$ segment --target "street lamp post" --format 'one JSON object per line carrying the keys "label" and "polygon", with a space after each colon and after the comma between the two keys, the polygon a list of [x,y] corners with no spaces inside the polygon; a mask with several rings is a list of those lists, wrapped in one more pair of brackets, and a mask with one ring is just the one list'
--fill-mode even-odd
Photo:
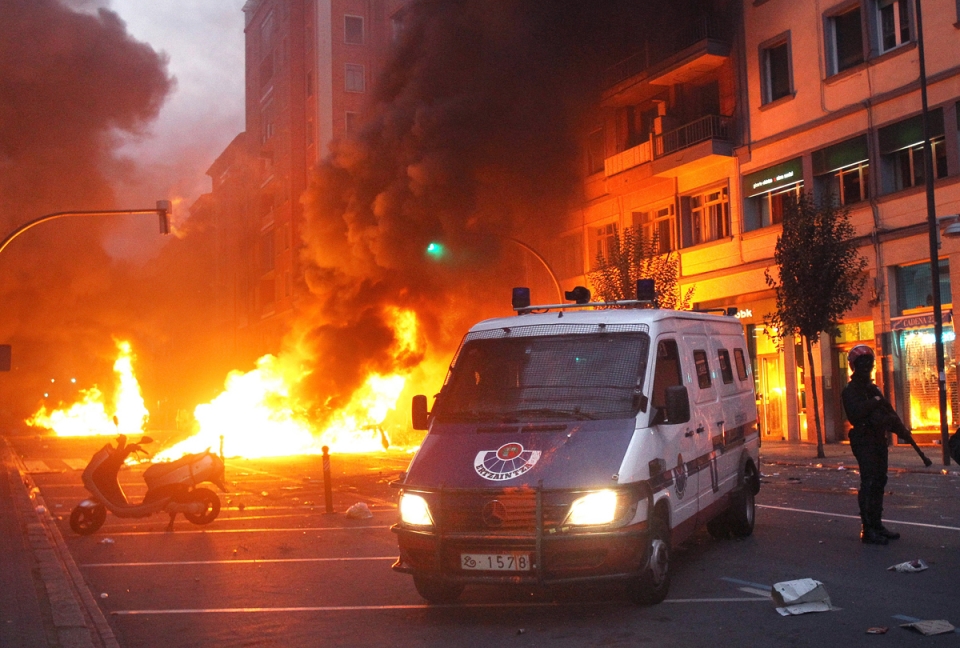
{"label": "street lamp post", "polygon": [[41,223],[65,217],[90,216],[157,214],[159,218],[160,234],[169,234],[169,214],[171,210],[170,202],[165,200],[158,200],[155,208],[149,209],[118,210],[82,211],[70,211],[51,213],[37,218],[25,223],[6,236],[0,243],[0,254],[9,243],[22,233]]}
{"label": "street lamp post", "polygon": [[935,347],[937,367],[940,426],[943,462],[945,466],[950,465],[949,440],[949,432],[947,418],[947,398],[944,349],[943,339],[942,298],[940,286],[938,226],[934,188],[935,169],[928,120],[928,103],[924,45],[922,25],[921,0],[915,0],[915,5],[922,114],[922,124],[926,196],[934,322]]}

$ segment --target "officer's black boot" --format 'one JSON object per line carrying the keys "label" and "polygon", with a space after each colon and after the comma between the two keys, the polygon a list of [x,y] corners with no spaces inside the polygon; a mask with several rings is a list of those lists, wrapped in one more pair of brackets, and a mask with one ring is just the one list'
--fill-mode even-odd
{"label": "officer's black boot", "polygon": [[880,530],[869,526],[863,526],[861,533],[861,541],[866,544],[884,545],[888,545],[888,539],[884,536]]}
{"label": "officer's black boot", "polygon": [[895,540],[901,537],[899,532],[892,531],[888,529],[881,524],[877,530],[877,532],[885,538],[889,540]]}

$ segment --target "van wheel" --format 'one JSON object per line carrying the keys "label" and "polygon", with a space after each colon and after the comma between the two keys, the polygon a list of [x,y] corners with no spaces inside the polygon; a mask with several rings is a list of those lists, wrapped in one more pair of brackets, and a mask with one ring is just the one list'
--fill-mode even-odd
{"label": "van wheel", "polygon": [[452,603],[456,601],[464,590],[464,584],[448,583],[438,579],[414,574],[413,578],[415,587],[420,596],[431,603],[438,604]]}
{"label": "van wheel", "polygon": [[651,520],[648,544],[648,561],[638,580],[631,584],[629,593],[632,600],[638,604],[649,605],[658,604],[666,598],[670,584],[670,535],[666,517],[662,512],[657,512]]}
{"label": "van wheel", "polygon": [[732,495],[731,507],[726,514],[728,526],[734,537],[747,537],[751,535],[754,529],[755,521],[755,495],[759,478],[755,466],[749,462],[745,467],[740,489]]}
{"label": "van wheel", "polygon": [[86,507],[79,505],[74,508],[70,517],[70,526],[73,531],[79,535],[89,535],[94,533],[104,524],[107,512],[105,506],[100,503],[92,507]]}

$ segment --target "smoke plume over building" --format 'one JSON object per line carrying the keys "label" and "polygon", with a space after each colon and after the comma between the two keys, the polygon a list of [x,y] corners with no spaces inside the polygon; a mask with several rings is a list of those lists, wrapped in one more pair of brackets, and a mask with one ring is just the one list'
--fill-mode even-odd
{"label": "smoke plume over building", "polygon": [[[394,358],[389,306],[416,310],[430,350],[448,358],[467,324],[479,316],[508,315],[511,282],[519,280],[522,264],[532,259],[512,238],[546,253],[551,241],[544,235],[566,216],[577,196],[583,161],[580,147],[587,111],[596,99],[598,73],[644,15],[644,3],[538,0],[410,2],[402,38],[376,89],[374,109],[359,136],[334,142],[331,158],[317,170],[306,198],[305,278],[316,305],[302,334],[318,364],[307,386],[313,394],[348,395],[369,371],[393,371],[397,364],[420,362],[421,356]],[[548,275],[545,284],[551,291],[533,295],[537,300],[557,299]],[[435,242],[439,259],[424,253]]]}

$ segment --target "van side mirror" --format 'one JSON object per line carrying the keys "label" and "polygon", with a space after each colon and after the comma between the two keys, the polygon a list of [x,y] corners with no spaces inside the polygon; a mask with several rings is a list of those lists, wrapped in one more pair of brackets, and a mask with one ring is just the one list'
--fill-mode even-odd
{"label": "van side mirror", "polygon": [[427,430],[429,427],[429,415],[427,409],[427,397],[424,395],[415,395],[412,399],[412,427],[416,430]]}
{"label": "van side mirror", "polygon": [[679,424],[688,422],[690,419],[690,408],[688,391],[685,386],[681,385],[667,387],[665,395],[666,405],[666,416],[668,424]]}

